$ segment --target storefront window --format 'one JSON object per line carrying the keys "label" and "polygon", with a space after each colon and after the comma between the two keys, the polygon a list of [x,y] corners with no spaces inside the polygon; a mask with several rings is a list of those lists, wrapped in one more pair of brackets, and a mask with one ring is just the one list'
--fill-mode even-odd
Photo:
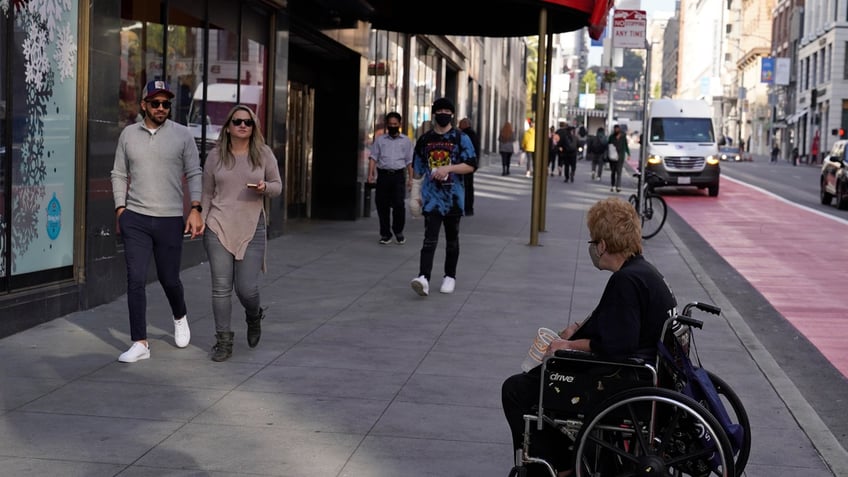
{"label": "storefront window", "polygon": [[412,68],[411,72],[413,92],[413,106],[410,112],[412,123],[417,126],[416,138],[430,129],[431,107],[435,99],[438,83],[437,79],[438,65],[438,58],[435,48],[421,41],[417,46],[417,53],[412,60]]}
{"label": "storefront window", "polygon": [[366,93],[366,123],[372,126],[368,134],[368,145],[372,142],[375,137],[383,132],[385,114],[391,111],[396,111],[402,114],[403,83],[404,79],[403,65],[404,47],[405,36],[400,33],[372,30],[370,43],[368,70],[368,81]]}
{"label": "storefront window", "polygon": [[[52,9],[16,8],[0,9],[3,23],[0,60],[0,91],[14,91],[14,97],[0,97],[0,116],[2,120],[2,154],[0,175],[3,183],[0,215],[9,219],[2,220],[3,278],[23,276],[31,273],[64,268],[69,271],[73,261],[75,139],[78,17],[77,2],[57,2]],[[24,278],[16,282],[25,287],[29,282]],[[12,28],[10,44],[5,41],[9,35]]]}

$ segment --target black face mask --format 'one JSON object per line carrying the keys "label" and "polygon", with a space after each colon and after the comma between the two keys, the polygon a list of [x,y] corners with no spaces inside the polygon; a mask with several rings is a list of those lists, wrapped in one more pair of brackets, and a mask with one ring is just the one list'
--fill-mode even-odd
{"label": "black face mask", "polygon": [[436,113],[435,116],[435,122],[441,127],[445,127],[450,124],[452,118],[452,114],[448,113]]}
{"label": "black face mask", "polygon": [[400,128],[398,127],[394,127],[390,126],[388,127],[387,128],[388,134],[393,137],[398,135],[400,130]]}

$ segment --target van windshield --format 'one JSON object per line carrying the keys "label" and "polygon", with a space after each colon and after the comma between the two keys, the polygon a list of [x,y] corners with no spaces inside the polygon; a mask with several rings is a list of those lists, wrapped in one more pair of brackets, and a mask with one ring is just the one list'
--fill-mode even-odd
{"label": "van windshield", "polygon": [[651,125],[650,136],[651,142],[715,142],[711,119],[707,118],[652,118]]}

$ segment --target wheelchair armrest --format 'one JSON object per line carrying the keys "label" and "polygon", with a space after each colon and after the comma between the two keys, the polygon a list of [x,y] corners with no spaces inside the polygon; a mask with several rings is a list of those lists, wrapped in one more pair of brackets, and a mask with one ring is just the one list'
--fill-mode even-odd
{"label": "wheelchair armrest", "polygon": [[561,349],[554,352],[554,356],[564,358],[588,358],[597,357],[594,353],[586,351],[575,350],[567,349]]}
{"label": "wheelchair armrest", "polygon": [[648,362],[645,358],[635,356],[622,358],[602,358],[594,353],[585,351],[565,349],[554,351],[554,357],[561,358],[573,358],[590,361],[596,361],[603,362],[607,364],[640,365],[642,365]]}

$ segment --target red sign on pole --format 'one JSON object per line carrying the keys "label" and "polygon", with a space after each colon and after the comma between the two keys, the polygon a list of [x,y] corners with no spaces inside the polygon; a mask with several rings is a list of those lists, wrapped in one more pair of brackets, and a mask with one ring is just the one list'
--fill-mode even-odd
{"label": "red sign on pole", "polygon": [[646,48],[646,31],[647,21],[646,12],[642,10],[615,10],[613,17],[613,46],[621,48],[631,48],[642,49]]}

